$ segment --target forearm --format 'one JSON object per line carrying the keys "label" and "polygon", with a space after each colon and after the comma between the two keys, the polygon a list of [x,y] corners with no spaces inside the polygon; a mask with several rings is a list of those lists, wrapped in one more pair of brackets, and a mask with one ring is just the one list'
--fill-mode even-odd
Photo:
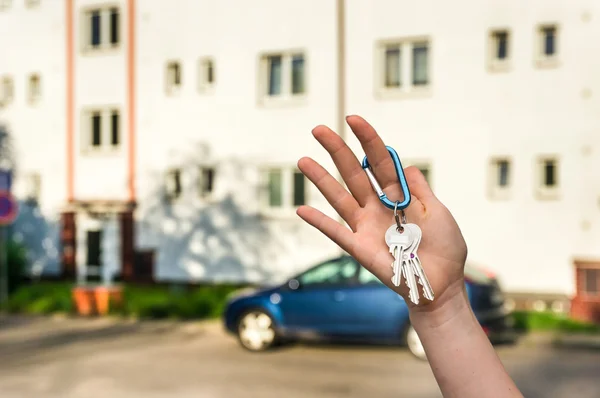
{"label": "forearm", "polygon": [[478,398],[495,397],[523,397],[506,371],[470,308],[464,288],[461,293],[448,300],[442,307],[430,312],[415,310],[411,311],[411,322],[418,334],[423,344],[431,367],[444,397]]}

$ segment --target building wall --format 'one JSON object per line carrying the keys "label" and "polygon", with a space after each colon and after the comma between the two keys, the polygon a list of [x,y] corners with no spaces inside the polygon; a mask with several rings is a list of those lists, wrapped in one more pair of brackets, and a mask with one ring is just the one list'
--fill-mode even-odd
{"label": "building wall", "polygon": [[[302,2],[222,0],[135,1],[135,44],[127,41],[128,0],[105,2],[74,0],[75,97],[74,190],[76,200],[128,200],[127,50],[135,45],[135,184],[137,188],[136,248],[156,250],[155,276],[159,279],[192,280],[269,280],[282,278],[340,251],[296,217],[293,208],[275,213],[261,205],[265,193],[262,169],[273,165],[293,168],[300,156],[311,156],[333,171],[332,163],[309,133],[318,123],[336,127],[336,1],[311,0]],[[355,0],[346,2],[346,112],[363,115],[378,129],[387,144],[397,149],[405,165],[428,163],[432,188],[458,219],[469,247],[469,262],[495,270],[507,290],[573,293],[572,259],[600,257],[599,160],[597,97],[599,57],[592,41],[600,32],[600,6],[591,0],[522,2],[465,0],[449,3],[428,1]],[[15,102],[0,110],[0,121],[8,122],[17,143],[19,170],[40,172],[42,189],[36,222],[52,225],[66,199],[65,2],[42,0],[40,6],[28,10],[19,2],[0,13],[0,53],[8,54],[0,64],[0,74],[15,75]],[[425,37],[429,42],[431,83],[427,93],[400,95],[382,95],[377,88],[382,68],[378,41]],[[303,100],[272,103],[261,101],[261,53],[302,50],[306,57],[307,94]],[[117,49],[91,53],[82,50],[83,13],[87,6],[98,4],[121,7],[121,42]],[[82,113],[91,107],[116,107],[121,113],[122,145],[115,151],[91,154],[83,150],[80,140],[85,129]],[[551,22],[559,25],[559,63],[553,68],[539,68],[535,61],[536,25]],[[510,30],[510,69],[501,72],[488,70],[488,31],[496,27]],[[559,194],[543,199],[537,189],[539,155],[553,155],[559,158]],[[504,156],[512,161],[512,186],[505,196],[490,195],[490,158]],[[215,191],[209,199],[199,199],[194,187],[200,165],[216,165]],[[42,77],[42,101],[33,108],[24,102],[24,81],[29,70],[39,70]],[[165,199],[165,173],[172,168],[182,168],[183,195],[173,203]],[[215,66],[215,85],[208,93],[198,90],[199,59],[211,56]],[[182,86],[175,95],[165,92],[166,64],[175,60],[182,65]],[[308,203],[335,215],[316,189],[308,187]],[[40,234],[36,258],[47,253]],[[364,154],[355,139],[348,140],[359,157]],[[59,239],[53,236],[46,244],[55,248]]]}

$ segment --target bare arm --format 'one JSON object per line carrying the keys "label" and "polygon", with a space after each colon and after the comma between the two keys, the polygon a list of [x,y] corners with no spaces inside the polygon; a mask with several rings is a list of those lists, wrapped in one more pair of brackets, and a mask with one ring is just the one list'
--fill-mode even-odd
{"label": "bare arm", "polygon": [[[505,370],[469,306],[464,286],[464,270],[467,248],[459,228],[448,209],[437,199],[418,169],[410,167],[404,170],[413,198],[406,212],[408,222],[417,224],[424,231],[418,254],[436,296],[435,301],[418,306],[409,304],[411,322],[421,339],[440,389],[445,397],[518,397],[522,396]],[[385,284],[407,298],[406,286],[396,287],[391,284],[392,270],[390,266],[392,259],[384,239],[385,230],[394,223],[392,212],[380,203],[355,155],[339,136],[325,126],[319,126],[313,130],[313,135],[329,153],[349,189],[347,190],[321,166],[310,158],[302,158],[298,163],[300,170],[312,181],[347,224],[348,228],[308,205],[298,208],[298,215],[331,239],[354,257]],[[393,164],[383,142],[372,127],[362,118],[353,115],[346,120],[359,140],[373,167],[376,178],[390,198],[401,200],[401,191]]]}

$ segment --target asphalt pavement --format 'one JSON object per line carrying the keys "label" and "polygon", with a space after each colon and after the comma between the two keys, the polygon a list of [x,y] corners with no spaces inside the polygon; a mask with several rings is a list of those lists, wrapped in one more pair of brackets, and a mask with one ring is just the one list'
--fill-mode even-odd
{"label": "asphalt pavement", "polygon": [[[386,347],[312,344],[290,346],[265,354],[248,353],[240,348],[234,338],[223,334],[219,323],[129,322],[115,322],[109,319],[90,320],[38,318],[2,318],[0,322],[0,397],[5,398],[101,398],[169,397],[173,398],[270,397],[406,397],[425,398],[441,396],[427,363],[416,360],[402,348]],[[600,350],[553,348],[550,344],[536,344],[497,347],[499,355],[526,397],[557,397],[600,398]]]}

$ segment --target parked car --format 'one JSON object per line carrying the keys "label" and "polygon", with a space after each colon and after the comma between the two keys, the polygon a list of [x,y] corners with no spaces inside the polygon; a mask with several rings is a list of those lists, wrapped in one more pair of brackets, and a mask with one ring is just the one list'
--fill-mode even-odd
{"label": "parked car", "polygon": [[[400,344],[406,344],[412,354],[421,359],[426,359],[424,350],[417,334],[410,324],[408,309],[404,299],[386,286],[350,256],[346,255],[323,262],[292,278],[282,285],[241,291],[229,299],[224,312],[223,321],[226,329],[237,337],[242,346],[248,350],[257,352],[266,350],[281,342],[300,339],[329,339]],[[504,308],[504,296],[495,277],[479,269],[467,267],[465,272],[467,293],[472,307],[483,329],[493,342],[512,341],[515,335],[512,329],[512,317]]]}

